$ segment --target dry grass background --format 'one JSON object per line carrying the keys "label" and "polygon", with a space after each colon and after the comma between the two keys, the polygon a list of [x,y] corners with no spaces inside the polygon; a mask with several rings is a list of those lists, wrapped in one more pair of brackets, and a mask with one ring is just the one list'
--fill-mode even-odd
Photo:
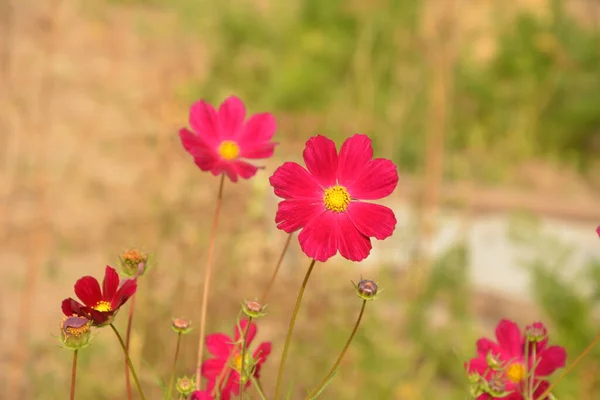
{"label": "dry grass background", "polygon": [[[141,282],[133,336],[133,359],[143,358],[164,377],[175,342],[169,327],[170,316],[180,316],[198,320],[202,265],[218,179],[198,171],[180,145],[176,131],[186,123],[188,105],[176,92],[190,80],[208,80],[207,67],[211,56],[204,41],[182,31],[176,14],[137,5],[112,5],[99,0],[1,0],[0,179],[0,388],[11,388],[2,399],[42,399],[65,398],[70,354],[52,345],[60,319],[60,300],[72,294],[72,284],[81,275],[101,276],[105,264],[115,264],[119,253],[129,247],[140,247],[154,255],[155,267]],[[272,224],[275,202],[266,179],[282,159],[298,158],[301,143],[319,129],[320,120],[286,115],[280,119],[280,148],[254,180],[226,186],[225,211],[217,243],[215,288],[210,299],[209,329],[230,329],[240,301],[258,295],[269,276],[285,238]],[[327,366],[329,358],[320,348],[327,340],[321,330],[324,321],[339,323],[352,320],[356,302],[348,283],[363,273],[377,279],[383,272],[362,269],[337,260],[324,268],[319,268],[307,294],[296,336],[303,338],[298,351],[308,355],[308,360],[288,363],[288,372],[296,373],[313,361]],[[112,336],[103,330],[90,350],[82,355],[80,378],[83,392],[95,399],[123,398],[122,361]],[[261,322],[260,339],[272,340],[277,360],[290,308],[306,262],[294,243],[272,295],[269,317]],[[492,1],[457,2],[461,19],[459,40],[477,36],[476,57],[485,60],[494,49],[493,39],[486,29]],[[196,352],[195,335],[189,336],[180,366],[191,372]],[[143,382],[150,388],[155,377],[147,365],[141,363]],[[404,384],[397,398],[418,399],[418,395]],[[542,0],[517,2],[543,14]],[[350,367],[340,380],[360,379],[358,370]],[[30,289],[33,295],[22,305],[21,294]],[[264,374],[272,378],[275,362],[271,361]],[[596,203],[583,187],[590,210]],[[441,2],[430,1],[433,14]],[[410,191],[403,187],[396,196],[407,195]],[[424,17],[424,31],[433,23]],[[351,366],[356,353],[346,361]],[[159,398],[156,389],[149,398]],[[268,7],[267,1],[256,6]]]}

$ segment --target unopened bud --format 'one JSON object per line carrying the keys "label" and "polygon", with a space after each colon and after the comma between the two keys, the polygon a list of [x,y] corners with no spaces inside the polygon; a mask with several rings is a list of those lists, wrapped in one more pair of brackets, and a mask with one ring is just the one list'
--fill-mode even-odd
{"label": "unopened bud", "polygon": [[525,330],[525,335],[527,339],[530,343],[535,343],[543,341],[547,338],[547,330],[542,323],[536,322],[532,326],[528,326]]}
{"label": "unopened bud", "polygon": [[89,345],[91,341],[91,321],[86,318],[74,315],[69,317],[64,316],[60,324],[61,336],[61,340],[64,346],[64,347],[75,350],[83,349]]}
{"label": "unopened bud", "polygon": [[182,395],[185,396],[189,396],[195,389],[194,380],[185,376],[182,377],[177,379],[176,386],[177,391]]}
{"label": "unopened bud", "polygon": [[264,310],[267,306],[263,307],[258,301],[250,300],[249,301],[245,301],[242,305],[242,309],[243,311],[248,317],[253,318],[257,318],[261,317],[265,315]]}
{"label": "unopened bud", "polygon": [[374,281],[370,280],[361,280],[355,287],[356,290],[359,297],[364,300],[374,300],[377,296],[378,290],[378,286]]}
{"label": "unopened bud", "polygon": [[149,258],[147,254],[143,253],[137,249],[129,249],[119,256],[121,268],[124,274],[128,276],[133,277],[142,276],[149,268]]}
{"label": "unopened bud", "polygon": [[486,361],[491,370],[498,370],[502,368],[502,364],[498,356],[494,355],[492,351],[489,351],[486,356]]}
{"label": "unopened bud", "polygon": [[192,328],[191,327],[191,322],[188,320],[181,318],[174,318],[173,317],[171,326],[174,331],[179,334],[186,334],[190,332]]}

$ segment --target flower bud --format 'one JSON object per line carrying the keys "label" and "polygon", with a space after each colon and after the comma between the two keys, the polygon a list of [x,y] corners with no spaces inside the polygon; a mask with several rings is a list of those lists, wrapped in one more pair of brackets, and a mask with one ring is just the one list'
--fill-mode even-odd
{"label": "flower bud", "polygon": [[179,393],[184,396],[189,396],[193,391],[194,393],[195,387],[194,380],[185,376],[182,377],[177,379],[176,384],[176,388],[178,392]]}
{"label": "flower bud", "polygon": [[378,286],[374,281],[370,280],[361,280],[355,287],[357,294],[361,299],[366,300],[374,300],[377,296],[378,290]]}
{"label": "flower bud", "polygon": [[190,332],[192,330],[190,321],[182,318],[173,318],[172,321],[171,327],[176,333],[181,334],[186,334]]}
{"label": "flower bud", "polygon": [[501,361],[497,355],[494,355],[492,351],[489,351],[486,356],[486,361],[491,370],[498,370],[502,369],[502,365]]}
{"label": "flower bud", "polygon": [[263,307],[258,301],[249,300],[251,301],[245,301],[242,305],[242,309],[243,311],[248,317],[253,318],[258,318],[263,316],[266,314],[262,311],[267,307]]}
{"label": "flower bud", "polygon": [[149,268],[149,259],[148,255],[136,249],[129,249],[119,256],[121,268],[124,274],[131,277],[135,277],[142,276]]}
{"label": "flower bud", "polygon": [[87,347],[91,341],[91,321],[86,318],[74,315],[69,317],[65,316],[60,323],[61,337],[61,341],[66,348],[77,350]]}
{"label": "flower bud", "polygon": [[506,384],[505,380],[501,374],[496,374],[489,379],[486,392],[494,398],[500,398],[505,397],[510,393],[506,389]]}
{"label": "flower bud", "polygon": [[542,323],[537,322],[530,326],[526,327],[525,332],[526,337],[528,342],[533,343],[537,343],[542,341],[547,338],[547,330]]}

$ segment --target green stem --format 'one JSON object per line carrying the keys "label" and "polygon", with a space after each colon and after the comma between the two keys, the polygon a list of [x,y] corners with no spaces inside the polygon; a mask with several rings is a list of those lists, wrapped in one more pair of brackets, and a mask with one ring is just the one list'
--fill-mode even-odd
{"label": "green stem", "polygon": [[[131,336],[131,332],[135,302],[135,293],[130,300],[130,306],[127,326],[126,330],[126,334],[125,343],[127,354],[129,354],[130,342]],[[125,365],[126,387],[127,396],[128,400],[132,400],[133,398],[131,386],[129,370],[128,366],[126,361]]]}
{"label": "green stem", "polygon": [[177,341],[175,353],[173,362],[172,367],[171,375],[168,388],[167,396],[167,400],[171,400],[172,398],[172,393],[175,381],[176,367],[177,362],[180,349],[180,345],[182,336],[182,332],[178,332],[178,336]]}
{"label": "green stem", "polygon": [[298,313],[302,298],[310,276],[316,261],[317,260],[313,259],[310,264],[303,281],[302,285],[298,294],[296,302],[291,318],[288,329],[281,359],[279,367],[278,376],[276,383],[275,394],[273,400],[277,400],[279,395],[281,384],[283,372],[288,350],[296,319]]}
{"label": "green stem", "polygon": [[240,400],[242,400],[245,387],[246,387],[245,375],[245,363],[246,345],[247,339],[252,321],[253,317],[249,316],[247,324],[243,334],[243,340],[241,344],[241,353],[240,378],[240,385],[239,389],[240,395]]}
{"label": "green stem", "polygon": [[260,384],[257,379],[253,376],[251,378],[253,384],[261,399],[262,400],[267,400],[262,388]]}
{"label": "green stem", "polygon": [[76,373],[78,357],[78,349],[75,349],[73,353],[72,371],[71,376],[71,377],[70,400],[74,400],[75,396],[75,391]]}
{"label": "green stem", "polygon": [[130,369],[133,378],[139,393],[142,400],[146,400],[146,398],[141,387],[140,383],[132,363],[128,353],[123,339],[115,327],[111,322],[110,326],[117,337],[120,343]]}
{"label": "green stem", "polygon": [[347,341],[338,358],[335,363],[332,367],[327,375],[323,380],[320,385],[309,394],[306,399],[312,399],[316,397],[325,387],[332,378],[335,373],[339,367],[344,356],[352,342],[358,329],[364,313],[367,301],[363,300],[362,306],[356,322],[350,336]]}

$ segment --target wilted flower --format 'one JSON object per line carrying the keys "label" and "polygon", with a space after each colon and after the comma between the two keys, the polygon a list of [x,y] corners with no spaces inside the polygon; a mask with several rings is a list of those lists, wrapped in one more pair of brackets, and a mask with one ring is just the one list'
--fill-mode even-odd
{"label": "wilted flower", "polygon": [[191,394],[194,390],[195,386],[194,384],[194,380],[185,376],[184,377],[178,378],[176,382],[176,388],[178,392],[182,395],[187,396]]}
{"label": "wilted flower", "polygon": [[266,307],[263,307],[258,301],[250,300],[246,300],[242,305],[242,310],[248,317],[257,318],[258,318],[265,315],[265,313],[263,312]]}
{"label": "wilted flower", "polygon": [[364,300],[374,300],[377,296],[378,290],[378,286],[374,281],[370,280],[362,280],[355,286],[358,296]]}
{"label": "wilted flower", "polygon": [[64,316],[60,323],[61,337],[61,341],[65,347],[75,350],[79,350],[88,346],[91,340],[91,328],[90,330],[91,321],[84,317],[75,315],[71,316]]}
{"label": "wilted flower", "polygon": [[172,321],[171,327],[176,333],[185,334],[189,333],[191,330],[190,324],[191,325],[190,321],[182,318],[173,318]]}
{"label": "wilted flower", "polygon": [[136,249],[129,249],[119,256],[121,268],[124,274],[131,277],[135,277],[143,275],[149,266],[148,261],[148,255]]}
{"label": "wilted flower", "polygon": [[325,261],[334,255],[339,251],[342,256],[353,261],[360,261],[368,256],[372,247],[370,237],[381,240],[391,236],[395,228],[396,219],[392,210],[387,207],[363,201],[381,199],[392,193],[398,183],[398,175],[396,167],[390,160],[379,158],[373,159],[373,151],[370,138],[365,135],[356,134],[346,140],[341,147],[338,155],[334,141],[320,135],[308,139],[303,155],[307,169],[294,162],[287,162],[278,168],[270,179],[276,195],[284,199],[279,203],[276,218],[277,227],[289,233],[302,229],[298,237],[302,249],[307,256],[319,261]]}
{"label": "wilted flower", "polygon": [[137,287],[136,281],[132,279],[125,280],[122,285],[119,285],[119,277],[116,270],[106,265],[104,280],[103,279],[102,290],[98,281],[93,276],[84,276],[77,281],[74,287],[77,297],[84,303],[82,304],[71,298],[65,299],[62,303],[62,311],[67,316],[77,315],[90,319],[94,326],[102,326],[112,322],[113,316],[128,299],[135,294]]}

